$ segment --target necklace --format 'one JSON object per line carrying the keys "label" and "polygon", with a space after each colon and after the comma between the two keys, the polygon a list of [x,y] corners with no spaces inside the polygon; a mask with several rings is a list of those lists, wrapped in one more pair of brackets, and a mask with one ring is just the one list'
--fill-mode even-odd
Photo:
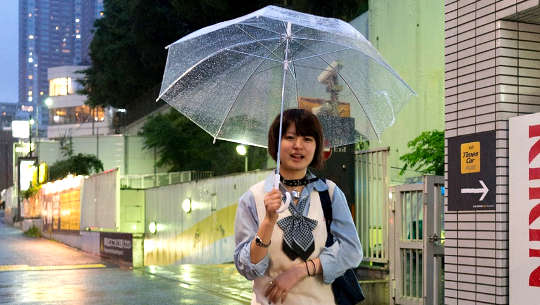
{"label": "necklace", "polygon": [[294,200],[298,200],[300,197],[300,192],[294,189],[290,192]]}
{"label": "necklace", "polygon": [[290,180],[284,179],[281,175],[280,179],[283,184],[287,186],[304,186],[312,182],[317,180],[319,178],[312,178],[308,179],[307,176],[302,177],[304,178],[298,179],[292,179]]}

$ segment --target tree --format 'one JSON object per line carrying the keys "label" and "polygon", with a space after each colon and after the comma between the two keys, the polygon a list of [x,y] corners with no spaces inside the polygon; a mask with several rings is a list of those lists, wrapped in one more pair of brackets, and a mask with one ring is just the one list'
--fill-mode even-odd
{"label": "tree", "polygon": [[417,137],[408,143],[407,145],[412,151],[401,156],[400,159],[404,164],[400,172],[402,176],[407,169],[412,169],[423,174],[427,174],[444,175],[444,131],[432,130],[434,131],[427,131],[423,132]]}
{"label": "tree", "polygon": [[[217,140],[213,145],[213,138],[194,123],[175,110],[171,110],[167,113],[155,115],[149,118],[144,125],[140,133],[144,140],[145,149],[156,149],[160,156],[157,163],[158,166],[168,166],[170,171],[181,171],[192,170],[213,171],[217,175],[239,172],[244,170],[244,158],[236,153],[236,143]],[[266,161],[266,149],[250,147],[248,158],[250,168],[263,168]]]}
{"label": "tree", "polygon": [[91,66],[83,72],[85,76],[81,82],[83,86],[82,93],[88,96],[87,104],[94,106],[113,106],[119,108],[128,108],[130,103],[157,85],[161,81],[167,52],[164,47],[184,35],[188,33],[189,29],[177,12],[171,5],[170,1],[160,0],[105,0],[104,5],[104,17],[95,21],[95,32],[90,47]]}
{"label": "tree", "polygon": [[59,160],[49,167],[49,175],[48,180],[52,181],[66,177],[68,174],[79,175],[88,175],[94,172],[103,171],[104,168],[102,163],[95,155],[87,154],[82,154],[80,153],[76,155],[73,154],[73,146],[71,137],[65,137],[60,140],[60,149],[65,159]]}
{"label": "tree", "polygon": [[158,85],[161,81],[168,51],[163,48],[181,37],[202,27],[244,15],[270,4],[288,7],[300,11],[328,17],[337,17],[348,21],[367,10],[367,0],[343,0],[339,1],[311,0],[281,1],[259,0],[221,1],[209,0],[104,0],[104,17],[95,22],[95,32],[90,47],[91,66],[83,72],[85,76],[81,83],[83,87],[81,93],[88,96],[87,104],[94,106],[113,106],[119,108],[129,108],[129,105]]}

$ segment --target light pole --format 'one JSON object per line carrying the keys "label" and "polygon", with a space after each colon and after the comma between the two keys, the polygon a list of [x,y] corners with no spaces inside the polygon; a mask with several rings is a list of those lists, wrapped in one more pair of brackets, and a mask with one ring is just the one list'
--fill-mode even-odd
{"label": "light pole", "polygon": [[35,122],[33,118],[31,117],[29,121],[29,155],[31,158],[33,154],[32,147],[32,126],[33,126]]}
{"label": "light pole", "polygon": [[237,153],[242,156],[245,156],[245,165],[244,167],[246,173],[248,170],[248,162],[247,147],[244,145],[237,145],[236,148]]}

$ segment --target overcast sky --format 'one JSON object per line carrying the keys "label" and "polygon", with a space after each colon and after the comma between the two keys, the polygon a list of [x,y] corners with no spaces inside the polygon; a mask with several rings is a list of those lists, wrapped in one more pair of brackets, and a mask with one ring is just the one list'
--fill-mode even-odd
{"label": "overcast sky", "polygon": [[17,102],[18,94],[18,10],[18,0],[0,0],[0,102]]}

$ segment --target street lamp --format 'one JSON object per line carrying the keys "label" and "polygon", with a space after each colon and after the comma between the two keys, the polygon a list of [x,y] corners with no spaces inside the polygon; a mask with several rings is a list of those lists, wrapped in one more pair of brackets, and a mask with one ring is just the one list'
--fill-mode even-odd
{"label": "street lamp", "polygon": [[49,97],[44,100],[45,105],[49,108],[53,105],[53,101],[52,98]]}
{"label": "street lamp", "polygon": [[247,147],[244,145],[237,145],[236,148],[237,153],[242,156],[245,156],[245,164],[244,169],[245,167],[245,172],[249,171],[248,170],[248,162]]}

